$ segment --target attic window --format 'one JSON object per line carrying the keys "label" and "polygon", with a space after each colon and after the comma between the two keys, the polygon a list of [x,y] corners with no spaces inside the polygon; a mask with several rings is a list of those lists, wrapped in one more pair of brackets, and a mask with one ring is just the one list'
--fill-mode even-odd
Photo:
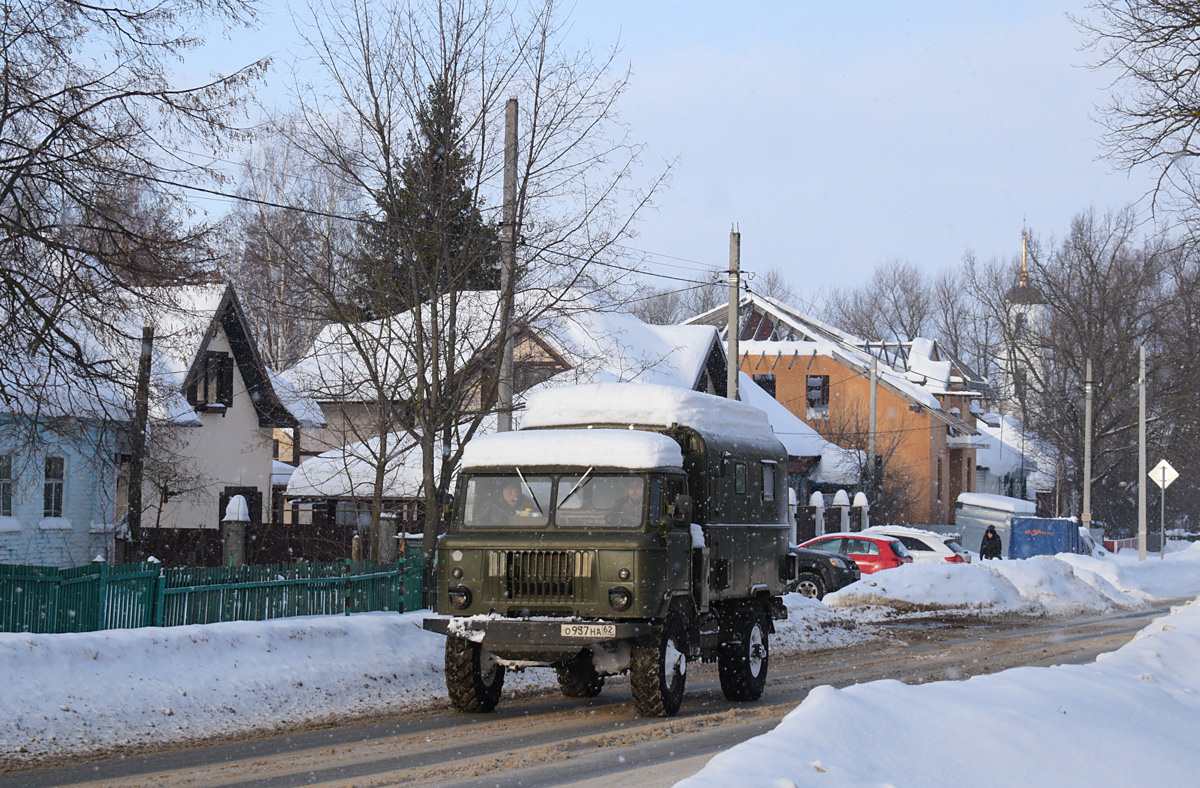
{"label": "attic window", "polygon": [[190,403],[202,412],[213,412],[224,411],[233,405],[233,360],[228,353],[211,351],[206,351],[201,358],[200,369],[195,381],[188,389],[188,398]]}

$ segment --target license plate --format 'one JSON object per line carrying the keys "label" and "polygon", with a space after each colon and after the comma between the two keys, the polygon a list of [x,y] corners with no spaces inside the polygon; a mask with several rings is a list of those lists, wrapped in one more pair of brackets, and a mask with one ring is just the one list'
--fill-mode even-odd
{"label": "license plate", "polygon": [[616,624],[595,624],[579,623],[577,624],[561,624],[561,633],[562,637],[583,638],[611,638],[616,636]]}

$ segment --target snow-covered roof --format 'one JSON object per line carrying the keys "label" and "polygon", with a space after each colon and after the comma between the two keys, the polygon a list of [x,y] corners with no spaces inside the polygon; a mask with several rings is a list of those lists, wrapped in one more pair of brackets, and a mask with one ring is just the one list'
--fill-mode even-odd
{"label": "snow-covered roof", "polygon": [[977,417],[977,425],[980,435],[972,439],[976,452],[976,463],[978,467],[987,468],[992,475],[999,477],[1020,472],[1024,468],[1030,486],[1036,490],[1053,490],[1054,482],[1052,470],[1054,463],[1047,449],[1037,440],[1027,435],[1018,421],[1007,414],[988,412]]}
{"label": "snow-covered roof", "polygon": [[[797,311],[774,299],[751,294],[742,296],[741,304],[762,310],[787,329],[787,334],[797,339],[743,340],[738,343],[742,355],[757,355],[796,359],[817,356],[828,357],[864,375],[869,374],[872,355],[866,348],[868,343],[854,336]],[[936,395],[947,393],[951,368],[949,361],[932,361],[933,342],[921,339],[917,353],[910,352],[910,367],[899,371],[885,362],[876,366],[880,384],[906,399],[928,410],[936,418],[966,434],[973,434],[974,430],[959,418],[945,411]],[[686,324],[711,324],[723,321],[724,306],[689,319]],[[953,391],[959,395],[970,395],[965,391]],[[914,355],[917,368],[911,368]]]}
{"label": "snow-covered roof", "polygon": [[975,506],[1013,513],[1026,514],[1033,514],[1036,510],[1035,502],[1000,495],[980,493],[963,493],[959,494],[957,500],[961,504]]}
{"label": "snow-covered roof", "polygon": [[463,469],[502,466],[552,466],[561,465],[587,467],[594,466],[639,470],[682,468],[682,453],[676,441],[663,434],[641,430],[597,429],[537,429],[477,436],[465,447],[462,460]]}
{"label": "snow-covered roof", "polygon": [[297,466],[277,460],[272,460],[272,473],[271,482],[272,486],[286,486],[289,482]]}
{"label": "snow-covered roof", "polygon": [[140,325],[151,325],[154,329],[152,371],[157,389],[163,393],[156,415],[161,418],[194,418],[194,411],[182,396],[190,377],[197,374],[199,359],[219,329],[232,326],[245,341],[230,336],[230,344],[247,385],[253,388],[256,409],[262,413],[278,406],[303,427],[324,426],[323,415],[315,402],[291,386],[263,362],[254,339],[252,329],[238,303],[236,291],[232,284],[221,283],[190,286],[176,286],[143,290],[138,304],[127,319],[130,336],[140,335]]}
{"label": "snow-covered roof", "polygon": [[[553,385],[601,382],[635,381],[693,388],[699,381],[713,345],[720,347],[715,329],[707,326],[659,326],[647,324],[632,315],[606,310],[588,296],[569,291],[551,296],[541,290],[516,293],[514,312],[521,327],[549,347],[569,369],[559,375]],[[322,400],[356,401],[368,397],[365,381],[371,380],[370,366],[389,372],[396,395],[415,390],[419,374],[428,374],[428,370],[418,370],[412,351],[418,315],[409,312],[352,326],[330,325],[323,330],[299,362],[283,374],[295,388]],[[497,291],[474,291],[459,294],[456,322],[457,369],[461,367],[498,339],[499,333],[499,299]],[[364,360],[364,353],[372,355],[369,366]]]}
{"label": "snow-covered roof", "polygon": [[[325,452],[300,463],[292,473],[287,488],[287,496],[294,498],[333,499],[340,498],[370,498],[373,494],[375,482],[375,470],[380,452],[381,440],[377,437]],[[420,449],[407,434],[389,434],[382,493],[383,498],[400,499],[420,497],[424,494],[422,461]]]}

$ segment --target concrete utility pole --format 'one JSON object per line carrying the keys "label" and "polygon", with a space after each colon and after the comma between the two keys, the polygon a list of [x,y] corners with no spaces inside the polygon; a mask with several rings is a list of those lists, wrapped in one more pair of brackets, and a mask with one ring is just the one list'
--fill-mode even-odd
{"label": "concrete utility pole", "polygon": [[518,101],[514,98],[509,98],[506,107],[505,147],[503,190],[503,210],[501,240],[502,259],[501,280],[501,316],[500,323],[502,347],[498,385],[498,431],[503,432],[512,430],[514,356],[512,326],[515,278],[516,211],[517,121]]}
{"label": "concrete utility pole", "polygon": [[1147,535],[1147,500],[1146,483],[1147,475],[1146,420],[1146,387],[1145,364],[1145,348],[1143,344],[1139,350],[1139,432],[1138,443],[1139,447],[1138,504],[1138,543],[1139,561],[1146,561],[1147,547],[1146,541]]}
{"label": "concrete utility pole", "polygon": [[738,400],[739,342],[739,330],[738,309],[740,278],[740,232],[731,230],[730,237],[729,301],[728,308],[727,351],[728,355],[727,368],[727,398]]}
{"label": "concrete utility pole", "polygon": [[1092,516],[1091,505],[1092,445],[1092,400],[1093,394],[1092,361],[1089,357],[1086,362],[1085,403],[1084,452],[1082,522],[1083,528],[1090,528]]}

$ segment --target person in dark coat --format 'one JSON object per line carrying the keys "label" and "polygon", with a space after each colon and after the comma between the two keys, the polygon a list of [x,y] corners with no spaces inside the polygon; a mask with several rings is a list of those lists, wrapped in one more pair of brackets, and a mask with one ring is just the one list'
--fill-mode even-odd
{"label": "person in dark coat", "polygon": [[1002,559],[1002,542],[994,527],[995,526],[989,525],[986,530],[981,542],[979,552],[981,560],[991,558],[998,559]]}

